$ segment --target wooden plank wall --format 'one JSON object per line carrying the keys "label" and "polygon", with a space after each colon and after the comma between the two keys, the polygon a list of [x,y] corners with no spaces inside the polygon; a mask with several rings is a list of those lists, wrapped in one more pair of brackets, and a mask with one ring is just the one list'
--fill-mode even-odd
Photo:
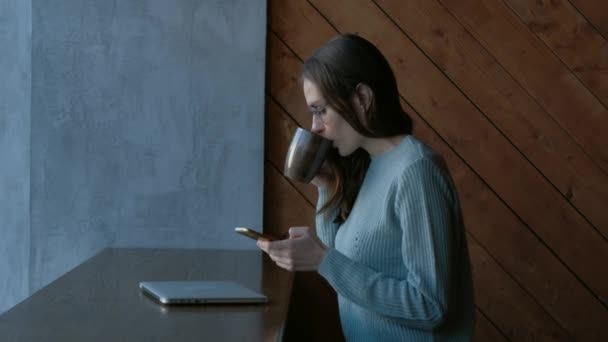
{"label": "wooden plank wall", "polygon": [[[414,134],[438,150],[446,159],[457,184],[463,206],[474,273],[477,313],[476,341],[608,341],[608,2],[599,0],[270,0],[267,57],[265,231],[280,235],[293,225],[313,225],[316,189],[283,179],[282,168],[287,146],[295,127],[311,125],[298,79],[302,62],[313,50],[338,33],[355,32],[374,42],[384,53],[396,73],[403,104],[415,122]],[[297,275],[287,334],[292,340],[334,340],[340,338],[334,296],[320,277],[305,273]]]}

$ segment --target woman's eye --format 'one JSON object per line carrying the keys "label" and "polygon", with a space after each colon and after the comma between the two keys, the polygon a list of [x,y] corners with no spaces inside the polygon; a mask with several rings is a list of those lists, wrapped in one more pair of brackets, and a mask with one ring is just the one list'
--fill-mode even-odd
{"label": "woman's eye", "polygon": [[326,113],[326,109],[324,107],[323,109],[313,110],[312,113],[314,115],[318,115],[316,116],[322,115]]}

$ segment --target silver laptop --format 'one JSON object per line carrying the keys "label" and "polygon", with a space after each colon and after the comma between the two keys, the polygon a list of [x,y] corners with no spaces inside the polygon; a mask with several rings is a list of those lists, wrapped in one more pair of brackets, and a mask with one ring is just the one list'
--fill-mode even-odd
{"label": "silver laptop", "polygon": [[266,296],[234,282],[224,281],[145,281],[140,283],[139,286],[142,292],[163,304],[190,304],[213,303],[264,303],[268,301]]}

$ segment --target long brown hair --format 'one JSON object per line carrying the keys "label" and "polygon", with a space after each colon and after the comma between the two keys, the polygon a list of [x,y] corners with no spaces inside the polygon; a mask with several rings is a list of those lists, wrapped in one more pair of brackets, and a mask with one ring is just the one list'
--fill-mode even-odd
{"label": "long brown hair", "polygon": [[[361,37],[353,34],[344,34],[335,37],[316,50],[310,58],[304,62],[302,79],[307,79],[318,86],[329,106],[345,119],[360,135],[372,138],[385,138],[412,133],[412,120],[402,108],[396,81],[390,65],[382,54],[372,43]],[[364,150],[360,148],[348,156],[342,158],[334,149],[327,160],[332,173],[333,183],[329,198],[320,209],[319,213],[332,211],[337,208],[341,209],[335,222],[343,222],[348,216],[353,206],[370,163],[370,155]],[[358,84],[366,84],[373,93],[370,106],[362,120],[357,116],[353,100]]]}

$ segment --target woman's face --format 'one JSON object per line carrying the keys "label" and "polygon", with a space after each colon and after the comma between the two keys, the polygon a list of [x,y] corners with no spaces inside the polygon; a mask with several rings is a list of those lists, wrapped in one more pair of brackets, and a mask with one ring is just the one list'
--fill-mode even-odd
{"label": "woman's face", "polygon": [[338,149],[340,156],[348,156],[361,146],[362,136],[352,128],[348,122],[332,108],[328,106],[318,87],[311,81],[304,79],[303,84],[304,95],[309,109],[313,115],[312,132],[313,132],[333,141],[333,146]]}

